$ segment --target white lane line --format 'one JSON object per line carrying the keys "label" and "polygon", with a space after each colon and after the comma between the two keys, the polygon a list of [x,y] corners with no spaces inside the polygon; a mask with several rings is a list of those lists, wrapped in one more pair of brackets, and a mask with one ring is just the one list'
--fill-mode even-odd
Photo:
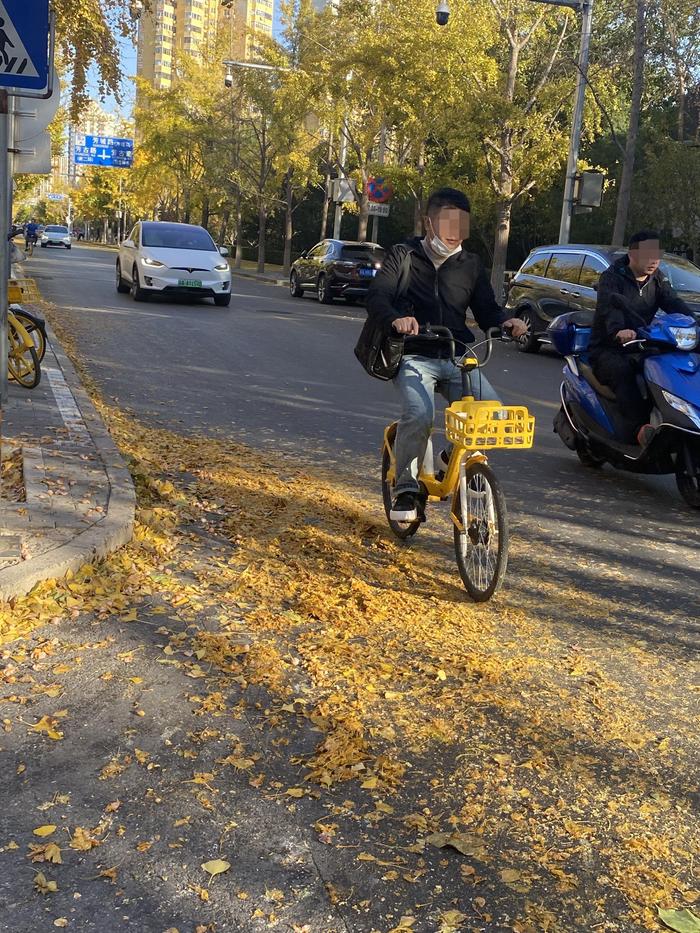
{"label": "white lane line", "polygon": [[91,440],[90,435],[70,389],[65,381],[63,374],[59,369],[48,367],[42,367],[43,373],[47,376],[62,419],[69,432],[74,438],[87,443]]}

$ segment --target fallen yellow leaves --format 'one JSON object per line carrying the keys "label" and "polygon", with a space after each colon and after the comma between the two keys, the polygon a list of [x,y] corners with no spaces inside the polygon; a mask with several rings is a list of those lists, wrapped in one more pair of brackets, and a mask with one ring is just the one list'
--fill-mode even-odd
{"label": "fallen yellow leaves", "polygon": [[214,859],[202,864],[201,868],[212,877],[225,872],[229,870],[231,866],[228,861],[221,859]]}
{"label": "fallen yellow leaves", "polygon": [[96,838],[91,831],[80,827],[76,827],[73,832],[70,844],[71,848],[81,851],[88,851],[100,845],[101,841]]}
{"label": "fallen yellow leaves", "polygon": [[45,837],[50,835],[54,833],[56,829],[56,825],[52,824],[46,824],[41,826],[34,829],[33,834],[40,837]]}
{"label": "fallen yellow leaves", "polygon": [[34,731],[45,735],[52,740],[62,740],[64,733],[57,728],[59,724],[59,718],[55,716],[43,715],[42,718],[30,727]]}
{"label": "fallen yellow leaves", "polygon": [[46,876],[41,871],[34,876],[34,885],[37,891],[44,895],[57,892],[58,888],[56,880],[47,880]]}

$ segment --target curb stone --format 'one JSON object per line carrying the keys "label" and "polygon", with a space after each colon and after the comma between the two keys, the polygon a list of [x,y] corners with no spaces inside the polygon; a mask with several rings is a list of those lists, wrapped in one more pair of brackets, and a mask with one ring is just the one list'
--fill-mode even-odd
{"label": "curb stone", "polygon": [[129,542],[133,535],[136,499],[132,478],[106,427],[83,386],[77,373],[52,329],[47,322],[47,334],[56,358],[104,467],[109,485],[109,494],[105,516],[67,542],[26,561],[0,569],[0,599],[7,601],[16,597],[26,595],[35,585],[48,579],[59,578],[87,563],[106,556]]}

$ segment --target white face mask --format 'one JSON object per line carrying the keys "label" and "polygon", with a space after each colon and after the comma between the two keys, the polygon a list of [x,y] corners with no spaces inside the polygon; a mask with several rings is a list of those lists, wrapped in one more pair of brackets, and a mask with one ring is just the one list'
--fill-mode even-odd
{"label": "white face mask", "polygon": [[432,222],[431,225],[431,234],[428,240],[429,246],[436,256],[445,259],[461,251],[462,247],[460,243],[456,248],[449,248],[437,235],[432,228]]}
{"label": "white face mask", "polygon": [[462,247],[461,244],[451,250],[437,235],[434,235],[430,238],[429,243],[430,247],[437,256],[445,259],[461,251]]}

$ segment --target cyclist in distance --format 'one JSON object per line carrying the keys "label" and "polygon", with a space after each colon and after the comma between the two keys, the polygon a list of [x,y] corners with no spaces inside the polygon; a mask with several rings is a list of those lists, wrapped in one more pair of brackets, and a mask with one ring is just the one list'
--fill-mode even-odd
{"label": "cyclist in distance", "polygon": [[25,230],[25,246],[28,250],[30,245],[35,246],[38,238],[38,232],[39,226],[32,217],[26,225]]}
{"label": "cyclist in distance", "polygon": [[[367,314],[388,332],[391,328],[405,337],[404,355],[393,383],[401,401],[401,413],[395,443],[396,471],[395,495],[390,517],[395,521],[412,522],[418,517],[420,487],[418,476],[433,425],[435,411],[434,392],[439,391],[450,403],[462,397],[461,372],[449,358],[450,352],[443,342],[422,338],[418,330],[426,325],[440,325],[450,328],[461,351],[476,338],[465,322],[468,308],[482,330],[505,326],[516,338],[526,333],[527,327],[520,319],[507,317],[497,302],[485,270],[478,256],[464,249],[463,243],[470,235],[470,201],[464,193],[452,188],[441,188],[430,195],[424,220],[425,235],[393,246],[367,292]],[[471,374],[472,393],[476,399],[497,399],[496,393],[480,371]],[[409,261],[408,276],[401,272]]]}

